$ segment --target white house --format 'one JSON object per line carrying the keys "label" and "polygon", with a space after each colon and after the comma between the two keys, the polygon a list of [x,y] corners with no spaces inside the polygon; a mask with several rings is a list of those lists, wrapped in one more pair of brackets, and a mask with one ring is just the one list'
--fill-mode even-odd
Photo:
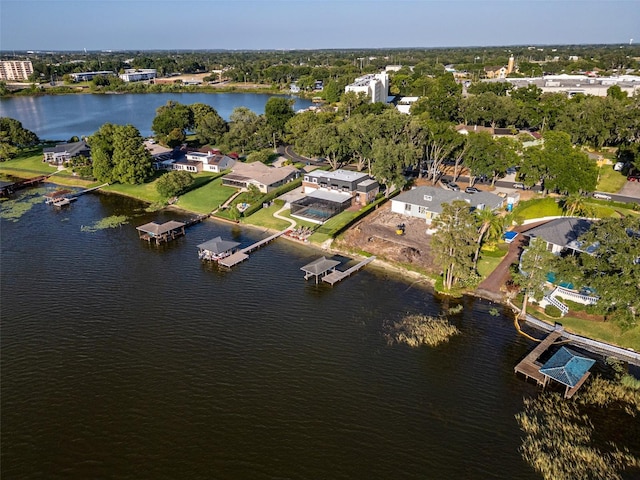
{"label": "white house", "polygon": [[446,203],[449,204],[456,200],[462,200],[468,203],[471,209],[477,209],[482,210],[486,209],[495,210],[502,208],[504,205],[504,199],[497,195],[487,192],[482,191],[472,194],[468,194],[464,192],[447,190],[435,187],[422,186],[403,193],[392,199],[391,204],[391,211],[400,214],[425,219],[427,224],[431,224],[432,220],[442,213],[442,205]]}
{"label": "white house", "polygon": [[231,168],[235,165],[235,160],[225,155],[209,151],[208,153],[193,151],[195,152],[187,152],[184,159],[178,160],[173,163],[172,166],[174,170],[183,170],[195,173],[204,171],[218,173]]}

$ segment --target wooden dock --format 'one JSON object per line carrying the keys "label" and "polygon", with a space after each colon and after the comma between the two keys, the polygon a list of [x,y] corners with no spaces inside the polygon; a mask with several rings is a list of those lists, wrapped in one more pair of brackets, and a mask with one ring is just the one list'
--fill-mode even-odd
{"label": "wooden dock", "polygon": [[77,197],[61,197],[51,201],[50,204],[56,207],[61,207],[69,205],[74,201],[77,200]]}
{"label": "wooden dock", "polygon": [[552,332],[542,341],[520,362],[514,367],[514,372],[523,374],[525,377],[533,379],[540,385],[545,386],[548,381],[548,377],[539,372],[542,364],[537,361],[542,355],[556,340],[562,336],[563,329],[559,328]]}
{"label": "wooden dock", "polygon": [[252,252],[262,247],[289,231],[289,229],[286,229],[252,244],[218,261],[219,264],[224,266],[230,268],[240,263],[249,258],[248,253]]}
{"label": "wooden dock", "polygon": [[74,193],[68,190],[59,190],[46,195],[45,194],[46,200],[45,201],[46,203],[56,207],[60,207],[68,205],[72,202],[76,201],[78,197],[79,197],[87,193],[92,192],[109,185],[108,182],[104,184],[90,188]]}
{"label": "wooden dock", "polygon": [[0,197],[8,197],[16,191],[26,188],[33,185],[36,185],[48,179],[52,174],[35,177],[30,179],[22,180],[7,184],[3,185],[0,189]]}
{"label": "wooden dock", "polygon": [[361,269],[366,265],[370,263],[377,258],[375,256],[371,256],[362,261],[350,268],[344,271],[340,271],[336,270],[322,277],[322,281],[326,282],[332,285],[340,281]]}
{"label": "wooden dock", "polygon": [[274,234],[251,245],[245,248],[240,250],[241,253],[247,254],[258,249],[267,244],[286,233],[289,229],[284,230]]}

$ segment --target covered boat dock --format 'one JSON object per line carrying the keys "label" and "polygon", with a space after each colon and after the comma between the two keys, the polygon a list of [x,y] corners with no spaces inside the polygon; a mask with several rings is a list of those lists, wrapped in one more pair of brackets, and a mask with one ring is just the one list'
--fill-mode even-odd
{"label": "covered boat dock", "polygon": [[340,261],[332,260],[328,259],[323,256],[312,262],[300,268],[305,272],[305,280],[315,276],[316,284],[318,283],[318,279],[323,276],[328,274],[330,272],[335,272],[335,267],[341,263]]}
{"label": "covered boat dock", "polygon": [[162,224],[151,222],[141,226],[136,227],[139,233],[139,238],[151,242],[155,241],[156,245],[164,242],[168,242],[180,236],[185,235],[185,223],[171,220]]}
{"label": "covered boat dock", "polygon": [[223,240],[220,236],[198,245],[199,258],[203,260],[215,261],[218,262],[223,259],[230,256],[236,252],[237,248],[240,244],[237,242]]}

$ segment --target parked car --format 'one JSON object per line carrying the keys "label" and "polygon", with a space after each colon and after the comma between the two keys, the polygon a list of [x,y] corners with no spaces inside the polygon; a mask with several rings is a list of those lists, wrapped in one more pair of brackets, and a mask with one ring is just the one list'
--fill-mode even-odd
{"label": "parked car", "polygon": [[460,189],[460,187],[455,183],[452,182],[447,185],[447,186],[450,190],[457,191],[461,190]]}
{"label": "parked car", "polygon": [[640,182],[640,174],[632,174],[634,175],[629,175],[627,178],[628,181],[632,181],[632,182],[636,181]]}
{"label": "parked car", "polygon": [[449,180],[448,180],[445,178],[441,178],[440,181],[442,185],[447,186],[449,184]]}
{"label": "parked car", "polygon": [[593,198],[598,199],[607,200],[611,200],[611,196],[607,194],[597,192],[593,194]]}
{"label": "parked car", "polygon": [[513,188],[518,189],[526,190],[528,187],[525,186],[524,183],[520,182],[517,182],[513,184]]}
{"label": "parked car", "polygon": [[465,189],[465,193],[472,194],[480,192],[480,190],[474,187],[468,187],[466,188]]}

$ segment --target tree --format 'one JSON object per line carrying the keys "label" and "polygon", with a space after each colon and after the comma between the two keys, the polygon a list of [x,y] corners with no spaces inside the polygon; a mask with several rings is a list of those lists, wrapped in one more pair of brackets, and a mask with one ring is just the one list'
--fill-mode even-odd
{"label": "tree", "polygon": [[110,123],[105,123],[92,135],[88,139],[88,143],[91,147],[91,151],[93,171],[93,176],[98,180],[102,182],[111,183],[115,182],[114,171],[114,164],[112,159],[114,147],[113,140],[114,133],[117,126]]}
{"label": "tree", "polygon": [[192,112],[194,127],[197,139],[203,144],[218,144],[228,129],[228,125],[213,107],[200,103],[196,103],[189,106]]}
{"label": "tree", "polygon": [[0,142],[8,144],[14,147],[21,148],[36,144],[39,140],[36,134],[29,130],[24,128],[21,122],[12,118],[6,117],[0,117]]}
{"label": "tree", "polygon": [[477,268],[477,262],[479,257],[480,249],[486,240],[498,240],[503,230],[503,219],[492,211],[485,208],[486,209],[476,210],[475,213],[478,225],[478,235],[476,248],[473,259],[473,265],[474,269]]}
{"label": "tree", "polygon": [[435,262],[443,270],[443,285],[446,290],[450,290],[457,283],[474,277],[473,257],[476,246],[477,232],[475,219],[466,202],[461,200],[456,200],[449,204],[442,204],[442,213],[433,220],[433,226],[438,230],[433,234],[431,244]]}
{"label": "tree", "polygon": [[223,142],[231,149],[240,150],[243,154],[247,151],[265,148],[268,146],[270,135],[267,130],[265,117],[257,115],[246,107],[236,107],[230,115],[229,131],[224,135]]}
{"label": "tree", "polygon": [[118,126],[114,129],[113,136],[113,154],[112,158],[113,166],[113,176],[115,180],[121,183],[134,184],[140,184],[147,180],[153,173],[153,169],[150,154],[144,145],[143,140],[137,128],[131,125]]}
{"label": "tree", "polygon": [[581,269],[583,277],[596,292],[599,299],[596,307],[611,319],[618,322],[624,329],[637,324],[640,313],[640,252],[640,224],[637,217],[630,215],[622,218],[610,218],[602,219],[595,223],[589,231],[579,239],[585,245],[594,247],[592,254],[584,253],[580,254]]}
{"label": "tree", "polygon": [[541,300],[544,293],[545,285],[547,281],[547,275],[551,270],[551,266],[555,257],[547,248],[546,242],[539,238],[530,238],[529,246],[522,253],[520,259],[520,270],[515,276],[514,280],[520,287],[523,293],[523,302],[520,314],[520,318],[525,318],[527,305],[529,298],[532,297],[539,301]]}
{"label": "tree", "polygon": [[281,97],[270,97],[265,106],[265,115],[266,121],[272,132],[274,137],[274,149],[275,147],[276,137],[282,138],[287,121],[295,115],[293,108],[293,100],[289,100]]}
{"label": "tree", "polygon": [[[162,143],[166,143],[166,137],[176,129],[184,136],[188,130],[192,129],[194,122],[192,110],[188,106],[169,100],[166,105],[159,107],[152,123],[152,129]],[[175,139],[175,132],[173,136]]]}
{"label": "tree", "polygon": [[374,141],[372,152],[373,159],[371,171],[374,177],[382,184],[386,186],[385,193],[385,197],[389,197],[391,193],[397,189],[401,189],[405,184],[406,180],[403,174],[405,167],[415,163],[416,159],[416,151],[409,143],[405,142],[394,143],[391,139],[382,138]]}
{"label": "tree", "polygon": [[190,173],[182,170],[172,171],[160,177],[156,183],[156,188],[159,194],[166,198],[177,196],[185,191],[193,184],[194,178]]}
{"label": "tree", "polygon": [[569,216],[581,215],[582,216],[588,216],[592,214],[592,209],[588,206],[586,202],[586,198],[582,195],[578,193],[573,193],[565,198],[563,204],[563,209],[565,213]]}

